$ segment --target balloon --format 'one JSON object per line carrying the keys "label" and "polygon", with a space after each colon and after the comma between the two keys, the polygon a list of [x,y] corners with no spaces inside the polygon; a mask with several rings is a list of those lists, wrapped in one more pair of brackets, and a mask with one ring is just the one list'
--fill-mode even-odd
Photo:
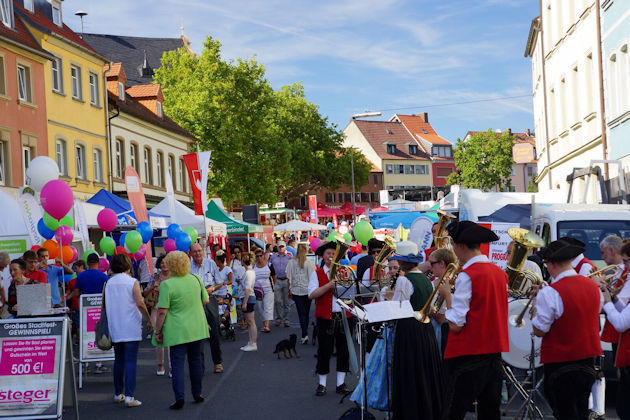
{"label": "balloon", "polygon": [[319,247],[321,240],[318,238],[313,238],[310,242],[310,247],[313,252],[315,252],[318,247]]}
{"label": "balloon", "polygon": [[167,253],[177,250],[177,246],[176,245],[175,240],[168,238],[170,239],[165,240],[163,246],[165,252]]}
{"label": "balloon", "polygon": [[72,260],[73,254],[72,249],[68,246],[66,245],[61,248],[61,253],[60,257],[64,263],[69,263],[73,262]]}
{"label": "balloon", "polygon": [[46,226],[46,227],[54,232],[55,231],[56,231],[59,226],[59,221],[54,218],[47,213],[44,213],[42,217],[43,222]]}
{"label": "balloon", "polygon": [[356,239],[362,244],[367,246],[368,242],[373,236],[373,229],[370,223],[366,221],[359,221],[355,226],[353,231]]}
{"label": "balloon", "polygon": [[142,237],[140,233],[136,231],[128,231],[125,237],[124,244],[131,254],[133,254],[138,251],[138,250],[142,244]]}
{"label": "balloon", "polygon": [[342,259],[339,263],[339,264],[344,265],[349,265],[350,261],[347,259],[346,258]]}
{"label": "balloon", "polygon": [[64,225],[70,227],[70,228],[74,227],[74,221],[72,217],[68,214],[69,215],[64,216],[59,222],[60,225]]}
{"label": "balloon", "polygon": [[346,232],[343,236],[343,237],[346,241],[351,242],[352,240],[352,234],[351,234],[348,232]]}
{"label": "balloon", "polygon": [[36,191],[41,191],[42,189],[49,181],[58,179],[60,172],[56,162],[48,156],[38,156],[31,160],[26,171],[26,183],[32,187]]}
{"label": "balloon", "polygon": [[175,240],[177,237],[178,233],[182,232],[181,227],[177,224],[173,223],[168,226],[167,231],[167,238]]}
{"label": "balloon", "polygon": [[147,250],[147,245],[143,243],[136,253],[133,254],[132,257],[135,261],[139,261],[145,258]]}
{"label": "balloon", "polygon": [[110,232],[116,227],[117,223],[117,218],[116,213],[112,210],[108,208],[104,208],[98,213],[97,218],[97,222],[100,228],[105,231]]}
{"label": "balloon", "polygon": [[37,229],[39,233],[43,238],[47,239],[51,239],[54,237],[55,233],[54,231],[50,229],[46,226],[44,221],[42,217],[38,222],[37,227]]}
{"label": "balloon", "polygon": [[125,248],[121,246],[118,246],[115,248],[114,255],[127,254],[127,252]]}
{"label": "balloon", "polygon": [[52,180],[45,184],[40,193],[41,204],[44,210],[49,214],[56,219],[61,219],[69,212],[73,205],[73,194],[71,189],[68,184],[61,180]]}
{"label": "balloon", "polygon": [[73,246],[69,246],[72,251],[73,254],[71,259],[70,262],[73,262],[77,260],[78,258],[78,250]]}
{"label": "balloon", "polygon": [[194,227],[190,226],[186,228],[183,231],[189,235],[192,242],[193,243],[197,241],[198,237],[198,233],[196,229]]}
{"label": "balloon", "polygon": [[55,238],[57,242],[64,246],[68,245],[72,242],[73,236],[72,230],[67,226],[63,225],[62,225],[56,230],[55,234]]}
{"label": "balloon", "polygon": [[128,232],[124,232],[119,236],[118,241],[118,245],[124,247],[125,243],[125,239]]}
{"label": "balloon", "polygon": [[149,222],[144,221],[137,224],[136,231],[139,232],[142,238],[142,243],[146,243],[150,241],[153,235],[153,231],[149,223]]}
{"label": "balloon", "polygon": [[110,256],[112,256],[114,253],[116,246],[115,241],[110,237],[104,237],[100,240],[99,244],[101,251]]}
{"label": "balloon", "polygon": [[53,240],[50,239],[43,242],[42,247],[48,250],[49,252],[49,259],[53,259],[57,258],[58,254],[59,246],[57,242]]}
{"label": "balloon", "polygon": [[327,240],[330,241],[337,241],[338,234],[340,236],[336,231],[333,231],[328,235]]}
{"label": "balloon", "polygon": [[33,245],[30,249],[31,251],[36,252],[43,247],[39,245]]}
{"label": "balloon", "polygon": [[184,252],[187,252],[190,248],[192,243],[190,235],[187,233],[182,231],[178,235],[175,240],[177,250]]}
{"label": "balloon", "polygon": [[102,272],[107,272],[107,271],[109,268],[109,261],[106,259],[108,258],[101,257],[99,260],[98,266],[98,270]]}
{"label": "balloon", "polygon": [[98,255],[96,251],[92,249],[89,249],[85,251],[83,255],[83,260],[87,263],[88,256],[91,254],[96,254]]}

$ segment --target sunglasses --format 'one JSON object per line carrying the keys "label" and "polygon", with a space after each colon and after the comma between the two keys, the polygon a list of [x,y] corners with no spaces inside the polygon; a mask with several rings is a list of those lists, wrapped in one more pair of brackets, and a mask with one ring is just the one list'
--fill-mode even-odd
{"label": "sunglasses", "polygon": [[261,254],[256,254],[255,256],[256,258],[264,256]]}

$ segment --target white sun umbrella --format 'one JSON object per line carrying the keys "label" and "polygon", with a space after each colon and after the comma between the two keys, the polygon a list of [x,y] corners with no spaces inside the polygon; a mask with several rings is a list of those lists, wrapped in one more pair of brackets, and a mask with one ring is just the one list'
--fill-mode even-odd
{"label": "white sun umbrella", "polygon": [[326,226],[313,223],[310,223],[297,220],[293,220],[273,227],[273,231],[284,232],[302,231],[317,230],[326,230],[327,228]]}

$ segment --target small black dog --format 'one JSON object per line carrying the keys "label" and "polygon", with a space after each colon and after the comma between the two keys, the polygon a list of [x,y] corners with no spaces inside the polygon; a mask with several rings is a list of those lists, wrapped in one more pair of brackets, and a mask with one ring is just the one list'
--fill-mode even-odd
{"label": "small black dog", "polygon": [[[288,339],[283,340],[277,343],[275,350],[272,354],[277,354],[279,360],[281,351],[287,359],[292,357],[292,350],[295,354],[295,358],[299,357],[296,350],[297,334],[291,334]],[[286,355],[288,351],[288,356]]]}

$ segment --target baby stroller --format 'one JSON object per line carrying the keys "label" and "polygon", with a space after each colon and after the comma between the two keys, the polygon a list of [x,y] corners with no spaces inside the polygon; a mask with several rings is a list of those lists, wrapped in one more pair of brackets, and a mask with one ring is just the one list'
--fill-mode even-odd
{"label": "baby stroller", "polygon": [[231,310],[232,296],[229,292],[224,298],[218,298],[219,310],[219,334],[223,336],[225,340],[236,341],[236,334],[235,329],[232,323],[231,316]]}

